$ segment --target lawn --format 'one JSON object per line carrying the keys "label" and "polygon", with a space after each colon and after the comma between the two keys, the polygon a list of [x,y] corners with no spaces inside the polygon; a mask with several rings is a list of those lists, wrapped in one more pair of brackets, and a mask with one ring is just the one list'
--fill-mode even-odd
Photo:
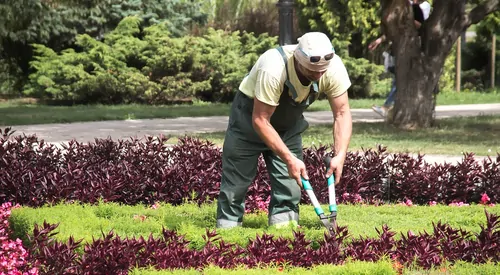
{"label": "lawn", "polygon": [[[24,207],[13,209],[9,221],[12,228],[18,237],[24,237],[32,232],[35,224],[41,225],[45,222],[59,225],[53,237],[64,243],[69,243],[70,236],[77,240],[83,240],[82,245],[101,239],[112,231],[124,241],[124,237],[152,239],[161,237],[164,229],[174,230],[177,235],[187,242],[181,253],[187,254],[191,248],[199,251],[206,249],[209,232],[216,233],[211,238],[212,242],[219,243],[219,236],[226,246],[237,245],[241,247],[247,247],[252,243],[267,251],[268,241],[254,242],[265,235],[272,236],[278,246],[284,240],[294,240],[294,231],[301,233],[313,249],[317,249],[325,239],[325,231],[311,205],[301,205],[300,228],[285,227],[280,229],[267,226],[267,214],[263,212],[245,214],[242,228],[215,230],[215,204],[204,204],[199,206],[189,202],[178,206],[160,203],[153,205],[125,205],[101,202],[95,205],[73,203],[48,206],[37,208]],[[373,237],[373,245],[376,246],[376,240],[382,240],[380,234],[384,225],[388,226],[388,230],[395,233],[394,240],[402,240],[409,236],[424,236],[428,233],[435,234],[434,225],[439,223],[446,224],[453,228],[468,232],[473,241],[486,223],[486,211],[494,215],[500,215],[500,206],[476,205],[458,206],[437,205],[427,206],[389,205],[342,205],[338,209],[338,223],[340,227],[347,226],[346,237],[341,247],[347,247],[350,243]],[[447,274],[451,271],[455,274],[469,274],[476,272],[483,274],[494,274],[498,266],[495,262],[480,265],[459,261],[453,264],[446,262],[429,270],[418,266],[405,267],[400,266],[402,273],[398,273],[393,261],[387,258],[383,258],[377,262],[349,260],[341,265],[323,264],[304,269],[287,263],[274,262],[260,265],[255,269],[251,269],[253,274],[279,274],[283,272],[294,274]],[[132,270],[132,274],[215,274],[248,274],[249,269],[243,267],[229,270],[207,265],[203,270],[198,269],[155,270],[151,268],[140,268]],[[181,243],[170,240],[166,253],[169,249],[173,251]],[[184,256],[171,252],[176,261],[186,261]],[[110,244],[100,244],[101,249],[112,250]],[[80,245],[76,251],[83,254],[83,249]],[[122,250],[123,257],[128,256],[127,251]],[[114,239],[111,243],[118,244],[120,240]],[[108,260],[112,264],[112,254]],[[84,251],[90,253],[90,247]],[[294,254],[288,253],[284,258]],[[302,249],[299,244],[296,249]]]}
{"label": "lawn", "polygon": [[[398,129],[385,123],[354,123],[352,136],[349,149],[354,151],[371,148],[375,148],[379,145],[387,146],[389,152],[403,152],[428,154],[461,155],[466,152],[472,152],[480,156],[495,156],[500,150],[500,143],[498,138],[500,134],[500,115],[494,116],[462,117],[442,119],[438,120],[436,127],[417,131],[410,131]],[[331,125],[310,126],[303,136],[303,143],[305,147],[316,146],[322,144],[333,144]],[[196,134],[198,138],[210,140],[218,145],[222,145],[224,138],[224,132]],[[174,137],[168,141],[173,144],[177,142],[178,138]]]}
{"label": "lawn", "polygon": [[[154,207],[142,205],[123,205],[115,203],[102,203],[98,205],[62,204],[37,208],[24,207],[12,210],[11,223],[16,232],[16,237],[22,237],[33,230],[33,224],[43,224],[44,220],[50,223],[59,223],[57,239],[65,241],[71,236],[91,242],[93,237],[100,237],[103,233],[112,230],[121,237],[134,237],[154,235],[159,237],[163,227],[173,230],[186,237],[190,242],[190,248],[201,249],[206,242],[203,237],[206,233],[206,229],[215,230],[216,204],[205,204],[200,206],[190,203],[174,206],[162,203]],[[477,205],[464,206],[460,207],[443,205],[427,206],[412,206],[388,204],[379,206],[369,205],[352,205],[340,204],[338,208],[338,226],[347,226],[350,238],[369,237],[378,237],[377,229],[381,229],[383,225],[389,226],[390,230],[396,232],[395,239],[401,239],[400,233],[406,234],[409,230],[415,233],[426,231],[432,232],[434,223],[440,221],[447,224],[456,229],[460,228],[477,234],[486,221],[485,210],[496,215],[500,215],[500,205],[491,206]],[[244,246],[258,234],[266,233],[291,239],[294,233],[288,228],[281,228],[267,227],[267,213],[260,212],[252,214],[246,214],[243,223],[243,227],[230,230],[217,230],[218,234],[226,241]],[[312,205],[301,205],[300,230],[304,232],[307,238],[313,240],[322,240],[325,230],[317,216]],[[323,209],[329,209],[324,204]]]}
{"label": "lawn", "polygon": [[[66,106],[51,106],[29,103],[24,100],[11,100],[13,101],[0,102],[0,125],[8,126],[53,123],[64,123],[90,121],[115,120],[138,119],[165,118],[172,118],[188,116],[194,117],[205,116],[226,116],[229,114],[230,104],[216,104],[201,102],[196,102],[191,105],[178,105],[156,106],[132,104],[128,105],[90,105]],[[460,93],[449,92],[443,93],[438,96],[438,105],[473,104],[478,103],[493,103],[500,102],[500,98],[498,90],[493,92],[485,93],[468,92]],[[351,99],[350,104],[352,109],[365,108],[369,108],[374,104],[382,104],[384,100],[383,98],[373,99]],[[328,102],[324,100],[320,100],[312,105],[309,111],[319,111],[330,110]]]}

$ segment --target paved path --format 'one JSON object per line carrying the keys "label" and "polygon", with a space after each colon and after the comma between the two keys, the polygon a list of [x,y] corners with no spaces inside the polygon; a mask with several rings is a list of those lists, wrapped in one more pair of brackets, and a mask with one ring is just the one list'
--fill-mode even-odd
{"label": "paved path", "polygon": [[[184,117],[172,119],[146,119],[134,120],[112,121],[87,122],[64,124],[50,124],[32,125],[12,126],[13,130],[18,134],[36,135],[47,142],[54,143],[61,143],[74,139],[81,142],[92,142],[96,138],[105,138],[110,137],[114,140],[123,139],[127,139],[130,137],[142,137],[150,135],[156,136],[160,134],[179,134],[224,131],[227,126],[228,116],[215,116],[213,117]],[[470,116],[500,114],[500,104],[474,104],[469,105],[437,106],[436,111],[437,118],[444,118],[458,116]],[[354,122],[379,122],[383,119],[370,109],[352,109],[352,114]],[[311,125],[324,124],[332,123],[333,119],[330,111],[321,111],[319,112],[306,112],[305,115]],[[446,158],[452,160],[460,160],[461,156],[435,156],[436,160]],[[0,126],[1,129],[7,126]]]}
{"label": "paved path", "polygon": [[[48,142],[65,142],[74,139],[81,142],[87,142],[92,141],[96,138],[107,138],[108,136],[115,140],[120,139],[127,139],[132,136],[141,138],[148,135],[196,133],[207,132],[224,131],[227,126],[228,116],[214,116],[212,117],[183,117],[171,119],[148,119],[88,122],[32,125],[12,126],[13,130],[16,130],[16,134],[24,133],[28,135],[34,134]],[[438,118],[444,118],[456,116],[471,116],[495,114],[500,114],[500,104],[476,104],[472,105],[437,106],[436,113]],[[375,113],[370,109],[352,109],[353,120],[357,122],[378,122],[383,121],[381,117]],[[331,112],[327,111],[320,111],[318,112],[306,112],[305,115],[311,125],[324,124],[332,123],[333,119]],[[7,126],[0,126],[1,129]]]}

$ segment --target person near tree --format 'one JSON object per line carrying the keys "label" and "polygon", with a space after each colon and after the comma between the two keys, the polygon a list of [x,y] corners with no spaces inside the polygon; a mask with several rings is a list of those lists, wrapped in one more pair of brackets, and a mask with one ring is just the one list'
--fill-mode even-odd
{"label": "person near tree", "polygon": [[[383,106],[373,105],[372,108],[376,113],[385,118],[390,110],[393,106],[395,101],[396,89],[396,78],[395,59],[390,46],[389,52],[383,52],[384,60],[384,64],[386,71],[392,74],[391,88]],[[426,1],[414,0],[410,2],[413,11],[415,28],[419,29],[424,21],[429,17],[431,5]],[[382,42],[386,41],[386,37],[387,36],[383,35],[370,43],[368,47],[370,51],[374,51]]]}

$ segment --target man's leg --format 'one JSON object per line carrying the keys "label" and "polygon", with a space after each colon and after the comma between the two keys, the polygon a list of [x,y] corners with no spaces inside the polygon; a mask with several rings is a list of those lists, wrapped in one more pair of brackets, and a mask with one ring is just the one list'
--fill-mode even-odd
{"label": "man's leg", "polygon": [[246,193],[255,176],[257,169],[258,158],[263,148],[257,144],[243,140],[232,131],[228,130],[226,134],[223,148],[222,161],[222,174],[220,190],[217,205],[217,222],[216,226],[219,228],[229,228],[237,226],[241,226],[245,209],[244,203]]}
{"label": "man's leg", "polygon": [[[287,166],[282,159],[278,157],[275,153],[269,150],[264,153],[264,157],[270,178],[271,190],[271,198],[269,206],[269,225],[274,225],[278,226],[283,225],[287,225],[291,222],[298,224],[299,216],[299,204],[301,196],[301,191],[300,187],[295,180],[289,177]],[[299,132],[285,139],[285,143],[292,153],[297,157],[302,160],[302,139]],[[306,125],[303,130],[308,127]]]}

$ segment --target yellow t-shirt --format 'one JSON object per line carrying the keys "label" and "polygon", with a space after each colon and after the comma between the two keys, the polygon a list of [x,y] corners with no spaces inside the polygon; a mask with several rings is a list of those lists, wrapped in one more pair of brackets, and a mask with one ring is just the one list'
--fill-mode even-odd
{"label": "yellow t-shirt", "polygon": [[[239,87],[239,90],[251,98],[256,98],[262,102],[272,106],[278,106],[280,97],[284,87],[287,74],[283,58],[277,49],[270,49],[260,56],[248,75],[244,78]],[[326,71],[319,80],[319,93],[323,92],[329,97],[338,97],[348,90],[351,84],[347,71],[340,57],[335,55]],[[285,45],[283,49],[288,59],[288,76],[297,93],[296,102],[301,102],[306,99],[310,91],[311,82],[308,86],[303,86],[297,75],[294,64],[293,52],[297,45]]]}

